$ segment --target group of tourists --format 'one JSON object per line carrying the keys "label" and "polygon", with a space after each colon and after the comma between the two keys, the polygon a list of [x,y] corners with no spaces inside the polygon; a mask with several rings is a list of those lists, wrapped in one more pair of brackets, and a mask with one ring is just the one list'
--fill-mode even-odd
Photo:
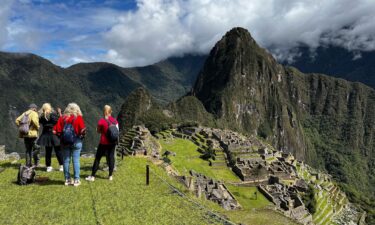
{"label": "group of tourists", "polygon": [[[52,172],[53,170],[51,163],[52,153],[54,149],[59,166],[59,170],[64,172],[65,181],[65,185],[79,186],[81,184],[80,177],[80,158],[82,147],[82,142],[86,134],[86,128],[83,116],[80,107],[75,103],[68,104],[63,113],[59,107],[56,112],[49,103],[45,103],[39,111],[36,104],[29,105],[29,109],[20,115],[16,120],[16,124],[19,130],[19,137],[24,139],[26,151],[26,166],[31,167],[39,167],[39,155],[37,149],[43,147],[45,151],[46,172]],[[118,136],[118,123],[116,119],[111,116],[112,110],[110,106],[105,105],[103,111],[103,117],[98,121],[97,128],[97,132],[101,134],[99,143],[92,169],[91,175],[85,178],[88,181],[95,181],[95,176],[99,166],[102,156],[106,157],[109,170],[109,180],[113,180],[113,173],[115,161],[115,148],[117,144]],[[72,180],[69,168],[72,160],[74,173]]]}

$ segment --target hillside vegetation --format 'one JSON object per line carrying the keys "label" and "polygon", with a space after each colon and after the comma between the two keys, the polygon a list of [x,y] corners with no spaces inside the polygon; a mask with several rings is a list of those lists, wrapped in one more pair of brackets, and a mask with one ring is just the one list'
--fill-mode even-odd
{"label": "hillside vegetation", "polygon": [[31,54],[9,53],[0,52],[0,99],[1,103],[0,108],[0,145],[6,145],[7,152],[24,152],[23,141],[17,138],[17,129],[14,123],[15,118],[21,114],[32,102],[41,107],[43,103],[48,102],[54,107],[64,108],[70,102],[79,103],[88,128],[88,134],[84,145],[85,151],[94,151],[97,144],[91,140],[98,140],[96,132],[96,123],[102,115],[102,109],[105,104],[111,105],[115,114],[117,114],[126,96],[135,89],[142,86],[146,87],[155,98],[158,103],[164,104],[177,99],[189,91],[204,61],[205,56],[187,56],[183,59],[179,58],[172,58],[150,66],[133,68],[124,68],[108,63],[80,63],[67,68],[62,68],[41,57]]}

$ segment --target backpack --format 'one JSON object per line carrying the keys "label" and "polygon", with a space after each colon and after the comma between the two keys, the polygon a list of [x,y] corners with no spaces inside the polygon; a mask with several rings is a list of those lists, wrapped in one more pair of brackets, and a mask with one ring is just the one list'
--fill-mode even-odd
{"label": "backpack", "polygon": [[119,129],[118,129],[116,124],[111,122],[108,120],[106,120],[108,124],[108,128],[106,134],[106,135],[108,139],[111,143],[117,143],[119,136]]}
{"label": "backpack", "polygon": [[25,185],[30,184],[35,182],[35,175],[36,177],[35,169],[34,167],[30,167],[23,165],[22,164],[19,168],[18,174],[17,177],[17,183],[20,185]]}
{"label": "backpack", "polygon": [[30,123],[29,114],[24,113],[24,114],[19,124],[19,133],[22,135],[28,135],[30,127]]}
{"label": "backpack", "polygon": [[77,136],[76,134],[73,126],[75,119],[71,122],[73,123],[68,123],[65,121],[61,138],[62,143],[66,145],[70,145],[70,146],[74,144],[77,138]]}

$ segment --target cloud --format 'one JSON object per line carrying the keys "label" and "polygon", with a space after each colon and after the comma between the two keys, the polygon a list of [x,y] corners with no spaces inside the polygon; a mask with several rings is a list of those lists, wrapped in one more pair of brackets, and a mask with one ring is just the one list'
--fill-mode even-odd
{"label": "cloud", "polygon": [[186,54],[206,54],[225,33],[232,28],[240,26],[248,29],[260,45],[268,49],[280,60],[293,60],[293,57],[299,55],[297,46],[306,45],[310,47],[313,54],[315,47],[329,45],[342,46],[354,52],[359,56],[361,51],[375,51],[375,25],[373,21],[375,5],[375,1],[369,0],[254,0],[139,0],[135,2],[115,0],[66,1],[34,0],[2,0],[3,6],[0,10],[0,48],[9,51],[29,51],[43,56],[62,66],[66,66],[83,61],[108,61],[125,67],[149,65],[172,56],[180,56]]}
{"label": "cloud", "polygon": [[12,1],[10,0],[3,0],[1,4],[3,5],[0,8],[0,48],[5,44],[7,40],[8,34],[7,26],[10,12],[10,8]]}
{"label": "cloud", "polygon": [[333,44],[353,50],[374,50],[375,24],[373,20],[375,13],[375,1],[367,0],[354,1],[350,0],[290,0],[286,1],[266,0],[175,0],[139,0],[137,3],[138,9],[134,12],[123,13],[118,24],[114,25],[104,36],[108,49],[106,60],[125,66],[144,65],[156,62],[171,56],[181,55],[187,53],[207,53],[226,31],[234,27],[239,26],[247,28],[261,45],[271,50],[278,59],[292,60],[294,56],[300,54],[294,49],[302,44],[309,46],[313,49],[321,45]]}
{"label": "cloud", "polygon": [[3,44],[2,49],[6,51],[21,52],[32,52],[47,58],[62,66],[68,66],[82,59],[82,61],[91,61],[102,60],[104,57],[105,49],[101,34],[115,24],[121,14],[118,10],[99,6],[88,2],[35,0],[15,0],[9,3],[6,18],[6,25],[7,29],[6,38]]}

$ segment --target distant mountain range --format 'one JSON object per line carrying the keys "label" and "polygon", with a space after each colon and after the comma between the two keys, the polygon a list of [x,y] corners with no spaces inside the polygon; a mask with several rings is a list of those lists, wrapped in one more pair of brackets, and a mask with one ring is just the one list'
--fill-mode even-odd
{"label": "distant mountain range", "polygon": [[105,103],[112,105],[116,115],[125,97],[132,91],[141,86],[147,88],[161,105],[176,99],[190,91],[196,77],[204,62],[205,56],[187,56],[183,58],[172,58],[150,66],[131,68],[124,68],[108,63],[80,63],[65,69],[55,65],[45,59],[33,54],[10,53],[0,52],[0,98],[1,102],[0,123],[0,144],[5,144],[7,151],[24,152],[23,141],[17,138],[17,130],[14,124],[15,118],[32,102],[40,106],[45,102],[49,102],[55,107],[63,108],[70,102],[77,102],[81,107],[88,126],[88,134],[85,145],[85,150],[93,151],[97,144],[96,123],[102,114],[101,110]]}
{"label": "distant mountain range", "polygon": [[350,51],[344,48],[335,46],[327,46],[323,47],[319,47],[311,53],[308,47],[300,47],[297,51],[301,54],[293,60],[295,61],[287,65],[293,66],[306,73],[321,73],[355,82],[361,82],[375,89],[375,51]]}

